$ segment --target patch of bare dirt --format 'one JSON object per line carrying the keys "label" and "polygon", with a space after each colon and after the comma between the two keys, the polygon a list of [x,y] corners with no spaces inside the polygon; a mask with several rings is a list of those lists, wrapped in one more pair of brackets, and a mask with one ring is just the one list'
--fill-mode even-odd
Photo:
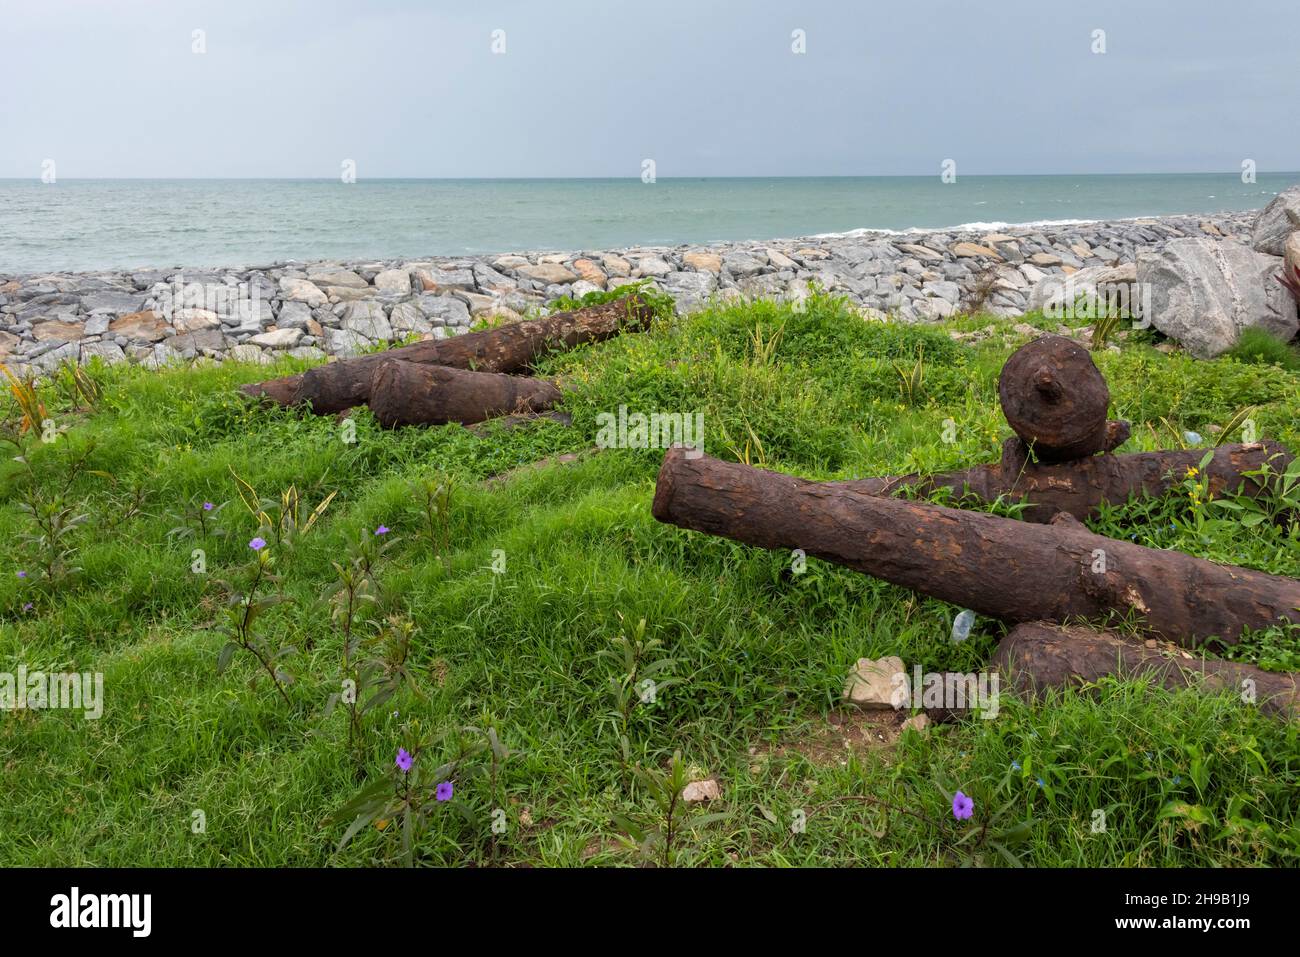
{"label": "patch of bare dirt", "polygon": [[755,749],[754,756],[764,755],[770,758],[788,757],[796,753],[817,766],[846,765],[851,755],[859,757],[891,750],[901,734],[903,722],[908,718],[908,711],[842,709],[810,719],[810,727],[799,735],[776,744]]}

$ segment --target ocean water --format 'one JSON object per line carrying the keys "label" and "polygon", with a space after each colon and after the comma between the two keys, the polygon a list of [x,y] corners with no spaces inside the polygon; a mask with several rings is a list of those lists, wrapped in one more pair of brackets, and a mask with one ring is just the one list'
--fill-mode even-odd
{"label": "ocean water", "polygon": [[525,250],[597,250],[632,245],[668,245],[722,240],[771,239],[875,229],[899,231],[977,224],[989,226],[1241,210],[1262,207],[1279,191],[1300,181],[1300,173],[1260,173],[1255,183],[1245,184],[1235,172],[1217,174],[962,176],[947,185],[937,177],[893,177],[661,179],[649,185],[637,179],[465,180],[221,180],[0,180],[0,274],[138,267],[259,265],[281,260],[366,259],[497,253]]}

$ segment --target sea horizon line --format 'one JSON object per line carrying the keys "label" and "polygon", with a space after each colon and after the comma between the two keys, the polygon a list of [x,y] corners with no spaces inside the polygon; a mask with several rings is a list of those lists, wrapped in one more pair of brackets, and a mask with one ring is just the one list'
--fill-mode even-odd
{"label": "sea horizon line", "polygon": [[[339,182],[338,175],[328,176],[61,176],[57,182]],[[642,181],[638,173],[622,176],[372,176],[358,177],[357,182],[541,182]],[[792,174],[770,175],[700,175],[656,176],[657,181],[801,180],[879,180],[890,179],[927,180],[935,178],[936,174]],[[960,179],[1110,177],[1127,177],[1222,176],[1237,179],[1241,175],[1238,169],[1168,172],[1114,172],[1006,173],[962,173]],[[42,182],[39,175],[29,176],[0,176],[0,183],[17,182]],[[1256,171],[1257,175],[1300,175],[1300,170],[1261,170]]]}

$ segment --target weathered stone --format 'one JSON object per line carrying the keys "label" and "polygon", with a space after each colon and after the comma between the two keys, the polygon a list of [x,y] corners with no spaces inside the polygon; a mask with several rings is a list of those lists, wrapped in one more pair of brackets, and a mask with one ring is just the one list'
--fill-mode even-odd
{"label": "weathered stone", "polygon": [[698,803],[718,800],[722,797],[719,783],[714,778],[688,782],[682,790],[682,800],[686,803]]}
{"label": "weathered stone", "polygon": [[331,303],[350,302],[369,299],[376,295],[378,291],[371,287],[327,286],[322,288]]}
{"label": "weathered stone", "polygon": [[923,711],[906,719],[901,726],[900,731],[905,731],[912,730],[918,732],[923,732],[930,726],[930,719]]}
{"label": "weathered stone", "polygon": [[1275,256],[1282,256],[1287,238],[1292,233],[1300,229],[1300,184],[1282,191],[1261,211],[1255,223],[1251,236],[1251,245],[1256,251]]}
{"label": "weathered stone", "polygon": [[30,364],[39,370],[48,373],[58,368],[66,361],[77,361],[79,353],[79,343],[70,342],[59,345],[40,354],[30,357]]}
{"label": "weathered stone", "polygon": [[312,315],[311,310],[306,303],[299,301],[286,301],[282,305],[276,319],[276,326],[283,328],[292,328],[307,329],[308,323],[312,321]]}
{"label": "weathered stone", "polygon": [[307,279],[321,287],[332,286],[358,288],[364,289],[369,285],[366,280],[350,269],[338,268],[320,268],[307,270]]}
{"label": "weathered stone", "polygon": [[715,253],[703,251],[689,251],[684,254],[682,258],[684,266],[702,272],[708,272],[715,275],[719,274],[722,268],[722,257]]}
{"label": "weathered stone", "polygon": [[166,340],[165,345],[179,352],[186,353],[212,355],[220,354],[226,350],[228,342],[223,332],[218,328],[212,328],[178,335]]}
{"label": "weathered stone", "polygon": [[781,280],[774,273],[765,275],[755,275],[741,279],[736,285],[745,299],[752,300],[777,296],[784,288]]}
{"label": "weathered stone", "polygon": [[327,354],[320,349],[314,346],[300,346],[289,350],[286,354],[296,359],[311,360],[325,359]]}
{"label": "weathered stone", "polygon": [[717,287],[717,281],[713,273],[706,271],[698,272],[673,272],[663,277],[661,281],[662,288],[675,299],[678,313],[684,313],[702,304]]}
{"label": "weathered stone", "polygon": [[490,266],[476,263],[472,269],[472,275],[479,289],[490,290],[505,290],[514,289],[516,285],[514,281],[498,272]]}
{"label": "weathered stone", "polygon": [[961,242],[954,244],[951,248],[951,252],[959,258],[979,258],[1002,259],[1001,255],[994,249],[971,242]]}
{"label": "weathered stone", "polygon": [[389,316],[390,324],[393,331],[398,337],[403,337],[407,334],[414,333],[422,334],[428,332],[432,327],[417,302],[409,299],[394,306]]}
{"label": "weathered stone", "polygon": [[606,288],[607,276],[597,263],[590,259],[580,258],[573,263],[573,269],[581,279],[600,289]]}
{"label": "weathered stone", "polygon": [[657,278],[665,276],[674,271],[674,267],[659,255],[649,255],[639,258],[636,262],[634,272],[636,276],[644,278]]}
{"label": "weathered stone", "polygon": [[538,263],[540,264],[519,267],[518,272],[528,278],[547,284],[568,284],[576,281],[578,277],[572,272],[559,263]]}
{"label": "weathered stone", "polygon": [[237,333],[257,333],[275,320],[269,301],[258,299],[237,299],[232,304],[232,312],[221,317],[221,324]]}
{"label": "weathered stone", "polygon": [[82,324],[78,323],[51,320],[35,324],[32,328],[32,335],[38,341],[55,341],[72,342],[81,339],[84,333]]}
{"label": "weathered stone", "polygon": [[625,278],[630,276],[631,270],[631,266],[628,260],[620,256],[611,254],[602,257],[602,264],[608,276],[612,277]]}
{"label": "weathered stone", "polygon": [[1028,263],[1024,263],[1019,265],[1018,269],[1025,278],[1027,282],[1032,285],[1037,283],[1050,274]]}
{"label": "weathered stone", "polygon": [[404,296],[409,294],[411,290],[411,281],[409,272],[397,269],[380,271],[375,277],[374,284],[377,291],[384,295],[397,296]]}
{"label": "weathered stone", "polygon": [[1084,317],[1094,316],[1097,303],[1121,302],[1129,313],[1136,316],[1137,310],[1132,307],[1137,302],[1136,277],[1136,264],[1130,263],[1118,266],[1094,266],[1079,270],[1071,274],[1049,274],[1040,279],[1030,290],[1027,302],[1029,310],[1041,310],[1059,318],[1064,310],[1078,306],[1082,300],[1090,311]]}
{"label": "weathered stone", "polygon": [[449,295],[445,296],[423,295],[417,301],[418,306],[424,315],[434,327],[445,325],[456,326],[469,324],[469,312],[466,304],[459,299]]}
{"label": "weathered stone", "polygon": [[436,269],[416,270],[416,276],[420,283],[421,291],[443,293],[458,290],[475,290],[476,284],[473,269]]}
{"label": "weathered stone", "polygon": [[955,311],[955,304],[945,299],[939,298],[929,298],[916,301],[911,305],[918,319],[925,321],[933,321],[951,316]]}
{"label": "weathered stone", "polygon": [[356,331],[348,329],[330,329],[328,333],[330,352],[336,355],[343,356],[357,355],[372,346],[370,340]]}
{"label": "weathered stone", "polygon": [[346,304],[340,315],[342,327],[346,330],[351,330],[371,340],[392,340],[393,331],[381,303],[373,300],[363,300]]}
{"label": "weathered stone", "polygon": [[100,291],[90,293],[81,297],[81,306],[85,313],[106,312],[120,315],[134,313],[140,310],[144,303],[145,296],[139,292],[111,291]]}
{"label": "weathered stone", "polygon": [[459,291],[454,294],[456,298],[466,303],[472,316],[491,311],[497,306],[498,300],[494,296],[464,291]]}
{"label": "weathered stone", "polygon": [[234,346],[230,351],[230,358],[236,361],[249,362],[265,365],[273,361],[272,357],[265,353],[258,346],[246,343]]}
{"label": "weathered stone", "polygon": [[722,264],[733,277],[739,279],[759,274],[768,263],[765,252],[760,260],[758,255],[746,252],[730,252],[722,257]]}
{"label": "weathered stone", "polygon": [[1160,250],[1140,252],[1135,269],[1138,282],[1150,287],[1151,309],[1150,319],[1155,328],[1179,342],[1187,352],[1200,358],[1212,358],[1232,347],[1243,328],[1260,327],[1286,340],[1294,337],[1300,324],[1295,301],[1276,279],[1283,261],[1279,257],[1267,255],[1235,242],[1203,238],[1173,239]]}
{"label": "weathered stone", "polygon": [[[197,331],[217,327],[222,324],[220,317],[214,312],[208,310],[196,308],[182,308],[174,312],[171,316],[171,325],[180,333]],[[306,308],[302,303],[295,304]]]}
{"label": "weathered stone", "polygon": [[942,253],[924,246],[913,244],[900,244],[899,249],[925,262],[936,262],[943,261],[944,257]]}
{"label": "weathered stone", "polygon": [[923,289],[926,293],[946,300],[955,306],[961,300],[961,288],[956,282],[939,280],[927,283]]}
{"label": "weathered stone", "polygon": [[126,357],[122,350],[116,343],[100,341],[101,342],[80,342],[79,361],[82,365],[90,363],[94,359],[98,359],[107,365],[116,365],[127,361]]}
{"label": "weathered stone", "polygon": [[169,328],[158,313],[151,311],[143,311],[121,316],[110,324],[109,331],[119,336],[125,336],[129,339],[146,342],[157,342],[165,337]]}
{"label": "weathered stone", "polygon": [[898,656],[887,656],[879,659],[859,659],[844,688],[843,697],[849,702],[865,709],[897,709],[908,704],[907,677],[903,661]]}
{"label": "weathered stone", "polygon": [[252,337],[247,341],[254,346],[273,349],[287,349],[295,346],[302,337],[302,329],[287,327],[262,333]]}
{"label": "weathered stone", "polygon": [[778,250],[769,248],[765,250],[770,265],[780,270],[797,268],[798,264],[792,259]]}
{"label": "weathered stone", "polygon": [[280,288],[284,299],[305,302],[310,308],[326,304],[329,299],[319,287],[305,279],[285,277],[280,280]]}

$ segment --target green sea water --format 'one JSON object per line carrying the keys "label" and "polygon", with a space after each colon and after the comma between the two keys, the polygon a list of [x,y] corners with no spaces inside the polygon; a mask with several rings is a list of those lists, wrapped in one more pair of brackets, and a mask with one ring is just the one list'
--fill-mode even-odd
{"label": "green sea water", "polygon": [[259,265],[281,260],[410,258],[532,250],[597,250],[627,246],[793,237],[867,229],[899,231],[968,225],[979,228],[1016,224],[1242,210],[1262,207],[1279,191],[1300,181],[1300,173],[1260,173],[1252,184],[1232,171],[1213,174],[970,176],[945,184],[939,176],[895,177],[668,179],[442,180],[89,180],[0,180],[0,274],[135,267]]}

